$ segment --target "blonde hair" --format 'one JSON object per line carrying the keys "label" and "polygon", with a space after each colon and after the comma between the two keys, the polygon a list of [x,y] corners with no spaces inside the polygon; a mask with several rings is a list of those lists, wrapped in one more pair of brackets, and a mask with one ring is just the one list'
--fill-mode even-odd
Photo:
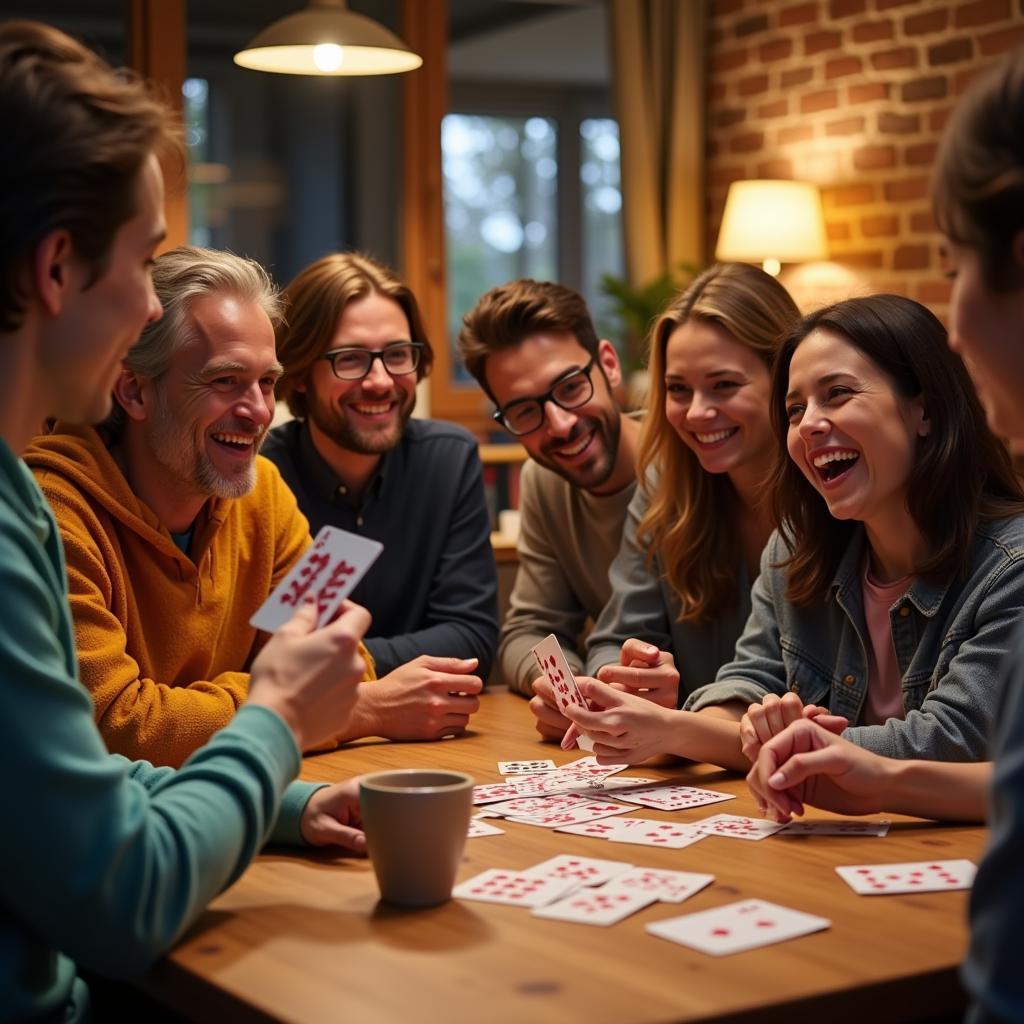
{"label": "blonde hair", "polygon": [[[780,345],[799,320],[799,309],[786,291],[773,277],[747,264],[721,264],[706,270],[666,308],[651,331],[649,351],[650,390],[648,411],[642,428],[639,452],[639,475],[650,504],[638,528],[638,540],[646,546],[649,563],[660,555],[663,576],[681,601],[680,621],[705,621],[729,606],[736,599],[736,535],[727,525],[735,518],[738,498],[727,474],[708,474],[665,417],[665,364],[668,339],[675,329],[694,319],[718,325],[761,357],[770,370]],[[653,466],[657,471],[657,483],[650,484],[647,471]]]}

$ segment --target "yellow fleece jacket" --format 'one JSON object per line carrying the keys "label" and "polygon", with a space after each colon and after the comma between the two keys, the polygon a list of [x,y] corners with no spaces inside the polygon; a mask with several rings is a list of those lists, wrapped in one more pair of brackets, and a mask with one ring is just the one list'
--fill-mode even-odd
{"label": "yellow fleece jacket", "polygon": [[58,423],[51,434],[37,437],[24,455],[56,516],[64,544],[81,679],[92,695],[97,723],[110,751],[159,765],[178,766],[230,720],[247,696],[250,664],[268,636],[250,626],[248,621],[310,543],[308,524],[273,463],[257,456],[257,481],[252,493],[237,499],[211,499],[195,521],[190,556],[183,554],[151,509],[134,495],[125,477],[94,429]]}

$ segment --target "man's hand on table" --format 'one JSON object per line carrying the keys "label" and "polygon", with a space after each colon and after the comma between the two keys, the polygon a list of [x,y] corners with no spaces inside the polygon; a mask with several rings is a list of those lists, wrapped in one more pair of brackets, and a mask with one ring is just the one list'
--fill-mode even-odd
{"label": "man's hand on table", "polygon": [[359,801],[358,779],[351,779],[316,790],[307,803],[300,820],[300,829],[303,839],[312,846],[336,845],[354,854],[366,855],[366,839],[361,827],[361,817]]}

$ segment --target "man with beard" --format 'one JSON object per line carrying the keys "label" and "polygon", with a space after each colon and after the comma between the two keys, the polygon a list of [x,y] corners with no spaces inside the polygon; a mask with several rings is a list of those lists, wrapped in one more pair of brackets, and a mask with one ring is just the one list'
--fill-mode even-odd
{"label": "man with beard", "polygon": [[361,253],[336,253],[323,258],[303,270],[285,290],[286,320],[278,329],[277,349],[284,371],[276,390],[297,418],[273,430],[264,449],[294,493],[315,534],[325,523],[380,541],[385,549],[351,595],[374,617],[367,643],[381,679],[366,690],[393,718],[391,738],[430,739],[437,735],[421,708],[434,706],[438,726],[448,731],[466,723],[468,695],[477,694],[490,668],[497,636],[497,579],[477,446],[474,436],[452,424],[412,418],[417,382],[431,370],[432,352],[413,293],[388,269]]}
{"label": "man with beard", "polygon": [[[62,421],[28,447],[25,458],[55,512],[64,545],[81,680],[92,695],[96,720],[110,752],[177,767],[229,722],[248,696],[250,665],[268,637],[249,626],[249,619],[309,545],[309,527],[272,464],[256,456],[274,414],[273,388],[281,371],[275,352],[273,324],[280,318],[280,298],[257,263],[225,253],[183,247],[160,256],[153,266],[153,287],[166,315],[147,324],[139,341],[128,352],[113,387],[114,409],[100,429]],[[360,736],[354,711],[348,726]]]}
{"label": "man with beard", "polygon": [[530,699],[539,734],[548,739],[559,740],[570,723],[558,712],[549,683],[539,675],[530,648],[550,633],[557,635],[573,671],[582,671],[585,659],[583,639],[588,620],[596,620],[610,595],[608,568],[617,553],[629,503],[635,489],[635,462],[640,423],[621,413],[612,390],[621,382],[621,370],[613,344],[597,337],[585,300],[576,291],[558,284],[524,279],[507,283],[488,291],[465,317],[458,344],[465,365],[497,407],[495,417],[531,455],[521,474],[519,568],[499,642],[498,669],[502,681]]}

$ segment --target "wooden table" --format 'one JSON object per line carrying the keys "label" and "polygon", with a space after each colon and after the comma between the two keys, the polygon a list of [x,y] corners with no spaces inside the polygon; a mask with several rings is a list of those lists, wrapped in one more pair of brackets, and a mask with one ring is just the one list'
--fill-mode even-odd
{"label": "wooden table", "polygon": [[[240,881],[221,897],[145,981],[147,991],[195,1020],[320,1022],[516,1022],[651,1024],[674,1021],[838,1021],[917,1019],[955,1012],[964,1002],[955,974],[966,946],[966,892],[883,897],[857,897],[834,872],[836,864],[966,857],[978,862],[985,831],[978,827],[945,826],[895,816],[888,838],[774,836],[756,843],[713,837],[679,851],[607,843],[509,822],[504,835],[468,840],[460,880],[491,867],[525,868],[559,852],[617,859],[641,865],[712,872],[717,881],[682,905],[655,904],[609,929],[541,920],[518,908],[460,900],[426,910],[406,911],[380,904],[368,862],[277,851],[260,856]],[[574,757],[536,741],[524,701],[506,693],[488,693],[469,737],[432,744],[394,744],[370,741],[304,761],[304,778],[333,781],[358,772],[399,767],[466,769],[480,781],[497,781],[496,760],[548,756],[563,764]],[[831,930],[755,951],[717,959],[645,934],[644,924],[748,897],[760,897],[833,920]],[[641,809],[642,815],[688,821],[719,812],[758,814],[741,779],[705,765],[674,764],[641,772],[736,793],[734,802],[672,814]]]}

